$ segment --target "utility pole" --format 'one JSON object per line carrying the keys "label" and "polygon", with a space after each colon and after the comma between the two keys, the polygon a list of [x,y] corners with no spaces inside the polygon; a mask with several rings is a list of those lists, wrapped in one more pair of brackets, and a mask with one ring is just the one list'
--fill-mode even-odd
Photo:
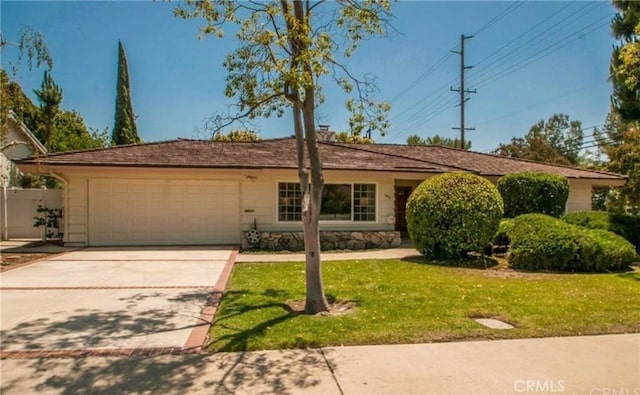
{"label": "utility pole", "polygon": [[465,150],[465,130],[475,130],[475,128],[465,128],[465,104],[469,99],[465,94],[472,93],[476,94],[476,90],[465,90],[465,70],[474,67],[472,66],[465,66],[465,41],[474,37],[475,36],[466,36],[462,33],[461,38],[461,51],[450,51],[460,55],[461,59],[460,66],[460,88],[458,89],[450,88],[450,91],[459,92],[460,96],[460,127],[453,127],[454,130],[460,130],[460,148]]}

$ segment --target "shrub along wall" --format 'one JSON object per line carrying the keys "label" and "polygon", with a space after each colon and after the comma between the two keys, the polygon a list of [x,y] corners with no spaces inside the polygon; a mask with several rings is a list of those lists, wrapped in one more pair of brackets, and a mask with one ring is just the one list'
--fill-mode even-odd
{"label": "shrub along wall", "polygon": [[[394,231],[363,231],[357,232],[335,231],[321,231],[320,236],[321,250],[351,249],[355,250],[398,247],[401,243],[401,237],[400,232]],[[291,251],[300,251],[304,250],[303,232],[272,231],[272,232],[258,232],[259,236],[257,240],[250,241],[249,232],[243,232],[242,245],[243,250],[254,248],[258,249],[278,251],[286,250]]]}
{"label": "shrub along wall", "polygon": [[568,213],[562,219],[568,223],[592,229],[598,229],[610,231],[624,238],[633,244],[636,248],[636,252],[640,254],[640,217],[626,214],[622,214],[597,211],[587,211],[583,212]]}
{"label": "shrub along wall", "polygon": [[601,272],[621,270],[625,269],[637,259],[634,246],[622,237],[607,231],[589,229],[576,226],[546,215],[538,214],[527,214],[516,217],[513,222],[513,228],[508,231],[508,235],[511,241],[511,247],[509,257],[509,264],[515,268],[530,270],[560,271],[567,272]]}
{"label": "shrub along wall", "polygon": [[509,218],[513,218],[519,215],[530,213],[539,213],[559,217],[564,213],[569,194],[569,184],[567,178],[559,175],[544,173],[534,173],[524,172],[505,175],[498,180],[497,187],[501,195],[504,202],[504,215]]}

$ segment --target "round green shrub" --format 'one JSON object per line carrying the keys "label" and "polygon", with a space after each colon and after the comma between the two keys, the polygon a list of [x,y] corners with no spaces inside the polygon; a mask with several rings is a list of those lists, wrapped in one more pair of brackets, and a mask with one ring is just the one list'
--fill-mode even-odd
{"label": "round green shrub", "polygon": [[585,211],[581,212],[575,212],[566,214],[562,219],[566,222],[575,225],[585,227],[591,229],[596,229],[607,230],[623,237],[634,245],[637,253],[640,253],[640,217],[626,214],[614,213],[598,211]]}
{"label": "round green shrub", "polygon": [[505,217],[513,218],[519,215],[530,213],[539,213],[559,217],[564,213],[569,193],[569,184],[567,178],[559,175],[544,173],[534,173],[525,172],[505,175],[498,180],[497,187],[504,201],[504,205]]}
{"label": "round green shrub", "polygon": [[510,233],[511,242],[509,256],[509,265],[515,268],[535,271],[539,270],[558,271],[569,271],[577,253],[578,249],[573,232],[572,226],[554,218],[543,214],[525,214],[515,218],[513,222],[513,228]]}
{"label": "round green shrub", "polygon": [[502,199],[494,185],[486,179],[472,174],[456,172],[438,175],[424,181],[414,191],[407,201],[406,214],[408,232],[415,247],[427,257],[435,259],[453,259],[464,257],[469,251],[481,251],[492,241],[503,213]]}
{"label": "round green shrub", "polygon": [[636,260],[636,254],[635,247],[625,239],[611,232],[605,230],[581,228],[579,232],[580,237],[577,238],[579,249],[578,259],[579,263],[577,270],[581,271],[598,272],[603,272],[627,269],[629,265]]}
{"label": "round green shrub", "polygon": [[592,230],[569,224],[556,218],[541,214],[527,214],[516,217],[513,221],[513,227],[509,234],[511,241],[511,246],[509,256],[509,264],[515,268],[535,271],[539,270],[569,272],[604,272],[625,269],[636,260],[636,254],[633,245],[623,238],[613,233],[603,230]]}

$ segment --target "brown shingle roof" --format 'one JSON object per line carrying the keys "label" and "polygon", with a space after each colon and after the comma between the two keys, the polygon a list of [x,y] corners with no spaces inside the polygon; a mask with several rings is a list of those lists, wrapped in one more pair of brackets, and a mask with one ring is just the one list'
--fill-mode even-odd
{"label": "brown shingle roof", "polygon": [[376,144],[372,145],[358,145],[358,149],[385,154],[395,155],[424,161],[438,165],[442,164],[486,176],[501,176],[506,174],[526,171],[531,172],[542,172],[559,174],[571,178],[612,179],[623,180],[624,176],[609,172],[588,170],[527,160],[515,159],[497,155],[480,153],[438,146],[417,146],[395,145]]}
{"label": "brown shingle roof", "polygon": [[[24,160],[18,163],[31,164],[37,163],[59,166],[157,167],[200,168],[267,168],[296,169],[295,138],[284,138],[251,142],[217,142],[209,140],[179,140],[113,147],[109,148],[50,154]],[[517,160],[490,155],[432,146],[415,147],[399,145],[364,145],[329,143],[318,143],[324,169],[437,173],[456,171],[468,171],[484,175],[502,175],[513,172],[528,171],[551,172],[573,178],[590,178],[623,180],[622,176],[616,174],[583,170],[534,162]]]}

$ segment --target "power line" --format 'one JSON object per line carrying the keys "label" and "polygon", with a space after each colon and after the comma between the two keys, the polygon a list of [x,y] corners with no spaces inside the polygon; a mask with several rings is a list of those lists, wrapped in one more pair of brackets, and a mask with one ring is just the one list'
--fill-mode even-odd
{"label": "power line", "polygon": [[[392,121],[399,118],[413,109],[421,105],[431,99],[427,105],[422,107],[417,111],[413,113],[407,118],[392,129],[395,129],[401,125],[402,125],[412,121],[420,114],[424,117],[429,108],[434,106],[445,97],[444,93],[444,89],[449,87],[451,83],[455,82],[456,78],[452,78],[452,79],[443,84],[439,87],[435,89],[432,93],[427,96],[414,104],[404,109],[403,111],[396,115],[391,117]],[[440,97],[435,95],[440,94]]]}
{"label": "power line", "polygon": [[596,85],[607,83],[607,81],[602,81],[596,84],[589,84],[575,90],[572,90],[566,93],[526,106],[526,107],[514,112],[513,111],[503,115],[497,117],[481,121],[476,123],[476,127],[477,126],[489,123],[514,116],[530,110],[530,109],[534,108],[550,103],[554,101],[574,94]]}
{"label": "power line", "polygon": [[[584,37],[608,25],[608,22],[594,26],[592,26],[604,19],[609,19],[613,13],[604,17],[565,37],[546,47],[527,58],[503,70],[478,81],[476,83],[478,87],[483,87],[519,70],[540,60],[550,55]],[[565,43],[549,51],[553,47],[564,42]],[[565,41],[572,36],[577,36],[569,41]],[[590,27],[591,29],[587,31]]]}
{"label": "power line", "polygon": [[[587,135],[587,141],[583,140],[580,144],[576,149],[567,151],[568,152],[573,152],[583,150],[581,149],[593,148],[592,144],[596,143],[595,146],[604,145],[609,145],[614,143],[609,137],[603,136],[596,136],[595,133],[590,133],[592,134]],[[581,127],[580,130],[583,131],[597,128],[606,125],[604,124],[599,124],[585,127]],[[498,151],[499,147],[498,148],[481,151],[484,153],[488,153]],[[569,129],[569,127],[562,129],[564,131]],[[519,138],[524,138],[523,136]]]}
{"label": "power line", "polygon": [[[602,20],[611,18],[613,12],[607,15],[581,27],[549,45],[526,57],[521,59],[501,70],[488,69],[477,75],[473,76],[472,80],[476,83],[479,88],[481,84],[487,85],[489,80],[492,82],[498,79],[497,76],[501,78],[549,55],[565,47],[591,33],[608,24],[608,23],[598,25]],[[488,67],[509,56],[518,58],[512,54],[508,54],[484,67]],[[524,50],[527,51],[542,43],[542,41]]]}
{"label": "power line", "polygon": [[[419,117],[411,118],[399,125],[394,127],[391,132],[387,136],[390,141],[398,141],[412,129],[421,124],[437,117],[447,110],[455,107],[458,100],[455,98],[450,98],[448,101],[442,102],[442,100],[434,101],[434,103],[439,102],[439,105],[435,106],[429,111],[423,114]],[[441,99],[445,96],[442,96],[438,99]]]}
{"label": "power line", "polygon": [[414,88],[423,81],[430,75],[434,72],[448,60],[452,55],[451,53],[447,53],[442,57],[434,64],[424,72],[421,74],[414,80],[405,88],[390,100],[390,104],[396,101],[396,100],[404,95]]}
{"label": "power line", "polygon": [[573,3],[578,0],[574,0],[569,3],[553,14],[539,22],[522,33],[512,40],[506,43],[502,46],[496,50],[479,61],[475,62],[477,68],[479,66],[496,54],[503,50],[505,48],[516,42],[523,37],[528,33],[534,30],[538,27],[551,20],[555,16],[562,12],[565,9],[573,4]]}
{"label": "power line", "polygon": [[[448,52],[431,66],[431,67],[421,74],[405,88],[393,97],[390,102],[394,102],[414,88],[432,74],[446,62],[451,56],[452,53]],[[492,26],[523,5],[526,0],[522,1],[517,1],[511,4],[479,28],[478,28],[474,34],[479,34],[488,29]],[[453,81],[453,80],[444,84],[441,88],[437,88],[434,92],[413,105],[407,108],[403,111],[394,117],[398,118],[405,114],[413,108],[418,106],[431,98],[442,89],[448,87]],[[423,112],[423,118],[432,118],[432,115],[439,115],[442,105],[440,105],[434,113],[429,113],[425,116]],[[400,124],[404,124],[415,121],[415,117],[411,117]],[[432,100],[429,104],[429,106],[433,106],[439,100]],[[392,128],[395,129],[399,129],[399,126]],[[394,134],[392,129],[392,133],[387,136]]]}
{"label": "power line", "polygon": [[396,131],[393,138],[389,137],[393,141],[400,140],[407,132],[421,124],[422,124],[437,117],[447,110],[455,108],[458,101],[456,98],[451,98],[449,101],[441,103],[438,107],[434,109],[427,115],[421,118],[413,120],[411,123],[407,124],[404,128],[398,129]]}
{"label": "power line", "polygon": [[[534,47],[545,41],[543,40],[537,40],[543,36],[550,37],[557,27],[562,26],[567,27],[563,23],[572,17],[590,6],[593,10],[596,6],[588,3],[587,4],[575,11],[531,38],[519,45],[517,49],[509,52],[496,59],[486,66],[484,67],[488,69],[505,59],[514,57],[514,54],[518,54],[522,52],[526,52],[529,48]],[[569,4],[530,28],[492,53],[476,63],[479,66],[506,47],[517,42],[527,34],[542,25],[550,21],[557,15],[573,3],[569,3]],[[529,46],[533,42],[535,43]]]}
{"label": "power line", "polygon": [[526,0],[522,1],[517,1],[512,3],[501,12],[474,32],[473,35],[476,36],[489,28],[502,19],[507,15],[514,11],[518,8],[523,5]]}

